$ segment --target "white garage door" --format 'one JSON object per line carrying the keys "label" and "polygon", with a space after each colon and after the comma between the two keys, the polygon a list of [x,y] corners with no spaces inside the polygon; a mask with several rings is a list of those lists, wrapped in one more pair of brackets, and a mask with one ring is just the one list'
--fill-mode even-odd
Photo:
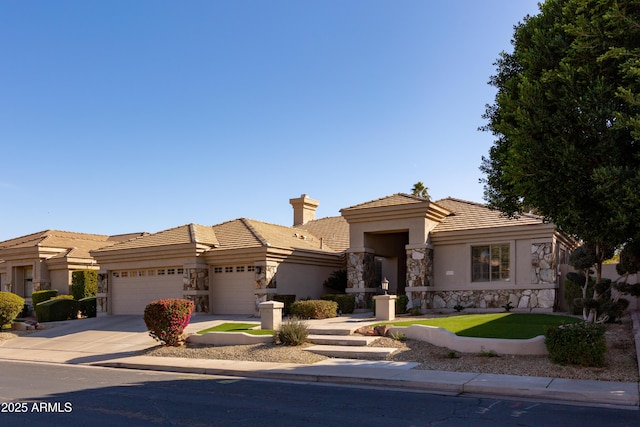
{"label": "white garage door", "polygon": [[112,314],[130,314],[143,315],[146,305],[155,300],[167,298],[183,298],[183,282],[182,275],[162,275],[135,277],[131,277],[131,274],[124,278],[120,272],[115,278],[112,274],[111,287],[111,310]]}
{"label": "white garage door", "polygon": [[219,273],[214,273],[213,280],[213,296],[211,304],[213,314],[254,314],[255,310],[255,297],[254,293],[255,285],[255,276],[253,272],[237,272],[235,267],[232,272],[228,269]]}

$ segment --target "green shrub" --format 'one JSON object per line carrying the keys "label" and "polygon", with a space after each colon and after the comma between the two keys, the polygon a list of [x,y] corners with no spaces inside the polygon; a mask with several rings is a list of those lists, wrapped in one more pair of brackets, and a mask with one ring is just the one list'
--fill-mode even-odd
{"label": "green shrub", "polygon": [[58,295],[51,298],[49,299],[53,300],[66,299],[71,300],[75,299],[73,295],[63,294],[62,295]]}
{"label": "green shrub", "polygon": [[338,305],[338,309],[340,313],[345,314],[349,314],[354,312],[355,306],[355,294],[326,294],[321,297],[321,300],[330,301],[335,301]]}
{"label": "green shrub", "polygon": [[78,301],[81,314],[86,317],[97,317],[97,306],[96,297],[89,297],[87,298],[83,298]]}
{"label": "green shrub", "polygon": [[306,341],[309,333],[307,324],[303,321],[295,317],[283,323],[282,322],[280,329],[277,333],[277,338],[280,343],[291,346],[298,346],[304,344]]}
{"label": "green shrub", "polygon": [[78,300],[89,297],[95,297],[98,289],[98,273],[94,270],[80,270],[72,272],[72,282],[71,291],[74,299]]}
{"label": "green shrub", "polygon": [[603,325],[584,322],[576,323],[547,328],[545,332],[545,344],[552,362],[560,364],[570,364],[588,367],[602,367],[605,363],[605,354],[606,350],[605,329]]}
{"label": "green shrub", "polygon": [[409,301],[409,299],[407,295],[398,295],[395,301],[395,305],[396,313],[398,314],[402,314],[406,313],[407,309],[407,305]]}
{"label": "green shrub", "polygon": [[35,306],[35,309],[38,322],[61,321],[72,319],[77,319],[79,308],[79,302],[73,299],[61,298],[59,299],[51,299]]}
{"label": "green shrub", "polygon": [[150,302],[144,310],[144,320],[151,337],[161,342],[164,342],[166,346],[179,346],[182,342],[184,329],[189,323],[194,307],[193,301],[181,299],[164,299]]}
{"label": "green shrub", "polygon": [[58,295],[58,290],[52,289],[54,290],[44,290],[34,291],[32,294],[32,302],[34,307],[38,304],[42,302],[46,301]]}
{"label": "green shrub", "polygon": [[347,287],[348,278],[346,269],[336,270],[336,271],[332,272],[328,279],[323,283],[323,287],[324,286],[340,293],[344,293]]}
{"label": "green shrub", "polygon": [[291,305],[292,305],[294,301],[295,303],[296,295],[274,295],[273,300],[278,302],[282,302],[284,305],[283,311],[283,315],[288,316],[291,314]]}
{"label": "green shrub", "polygon": [[10,292],[0,292],[0,329],[5,325],[13,322],[13,321],[24,308],[24,298]]}
{"label": "green shrub", "polygon": [[334,301],[314,300],[300,300],[294,302],[291,307],[291,315],[304,319],[321,319],[337,317],[338,304]]}

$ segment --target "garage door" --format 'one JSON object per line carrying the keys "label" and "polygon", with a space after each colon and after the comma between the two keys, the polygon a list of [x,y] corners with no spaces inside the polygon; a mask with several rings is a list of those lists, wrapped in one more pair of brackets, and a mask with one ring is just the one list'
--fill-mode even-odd
{"label": "garage door", "polygon": [[237,271],[237,268],[227,267],[219,273],[215,272],[213,278],[213,296],[211,304],[213,314],[254,314],[255,310],[255,297],[254,293],[255,285],[255,276],[253,272],[247,272]]}
{"label": "garage door", "polygon": [[133,314],[142,315],[147,304],[155,300],[166,298],[183,298],[183,280],[181,275],[163,275],[131,277],[132,273],[123,278],[120,272],[118,275],[112,275],[110,301],[112,314]]}

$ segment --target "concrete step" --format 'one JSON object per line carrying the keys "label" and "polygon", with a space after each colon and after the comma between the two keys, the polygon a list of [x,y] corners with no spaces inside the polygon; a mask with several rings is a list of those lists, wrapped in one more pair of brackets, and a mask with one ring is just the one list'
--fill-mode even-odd
{"label": "concrete step", "polygon": [[334,345],[315,345],[304,349],[304,350],[330,357],[348,359],[377,359],[382,360],[399,349],[397,348],[373,347],[336,346]]}
{"label": "concrete step", "polygon": [[351,335],[352,331],[348,328],[333,328],[329,327],[325,328],[319,327],[308,327],[308,331],[310,335],[334,335],[346,336]]}
{"label": "concrete step", "polygon": [[321,345],[344,346],[367,346],[380,337],[372,337],[356,335],[320,335],[310,334],[308,337],[308,341],[315,344]]}

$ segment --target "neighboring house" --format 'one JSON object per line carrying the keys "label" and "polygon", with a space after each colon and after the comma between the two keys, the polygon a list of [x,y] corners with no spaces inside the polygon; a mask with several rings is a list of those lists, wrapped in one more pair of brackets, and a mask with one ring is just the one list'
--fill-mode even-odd
{"label": "neighboring house", "polygon": [[62,294],[68,294],[71,281],[71,275],[74,270],[87,269],[98,269],[96,262],[89,254],[90,250],[112,245],[142,235],[142,233],[110,236],[70,232],[55,230],[44,231],[0,242],[0,290],[13,292],[25,298],[30,302],[32,292],[41,289],[56,289]]}
{"label": "neighboring house", "polygon": [[[99,268],[98,311],[114,314],[141,314],[148,303],[159,298],[185,298],[193,300],[197,311],[218,314],[256,314],[259,303],[281,294],[317,298],[327,291],[322,284],[336,269],[347,268],[348,292],[355,295],[358,307],[369,307],[371,297],[380,291],[381,280],[388,277],[392,292],[409,295],[410,306],[426,310],[460,305],[479,308],[498,308],[510,302],[515,308],[550,311],[559,305],[560,274],[575,243],[537,216],[525,214],[518,219],[508,219],[480,204],[449,198],[434,202],[405,194],[394,195],[342,209],[341,216],[315,220],[315,212],[319,203],[305,195],[290,201],[294,211],[294,225],[289,227],[243,218],[212,226],[189,224],[156,233],[85,248],[83,263],[72,264],[74,268]],[[24,270],[19,276],[19,268],[35,265],[33,260],[19,265],[5,257],[5,247],[8,242],[31,240],[26,236],[0,244],[0,258],[12,263],[9,277],[0,263],[2,282],[26,286]],[[70,267],[54,287],[68,286]],[[54,265],[64,251],[60,250],[47,258],[48,265]],[[48,286],[41,272],[39,286]]]}

